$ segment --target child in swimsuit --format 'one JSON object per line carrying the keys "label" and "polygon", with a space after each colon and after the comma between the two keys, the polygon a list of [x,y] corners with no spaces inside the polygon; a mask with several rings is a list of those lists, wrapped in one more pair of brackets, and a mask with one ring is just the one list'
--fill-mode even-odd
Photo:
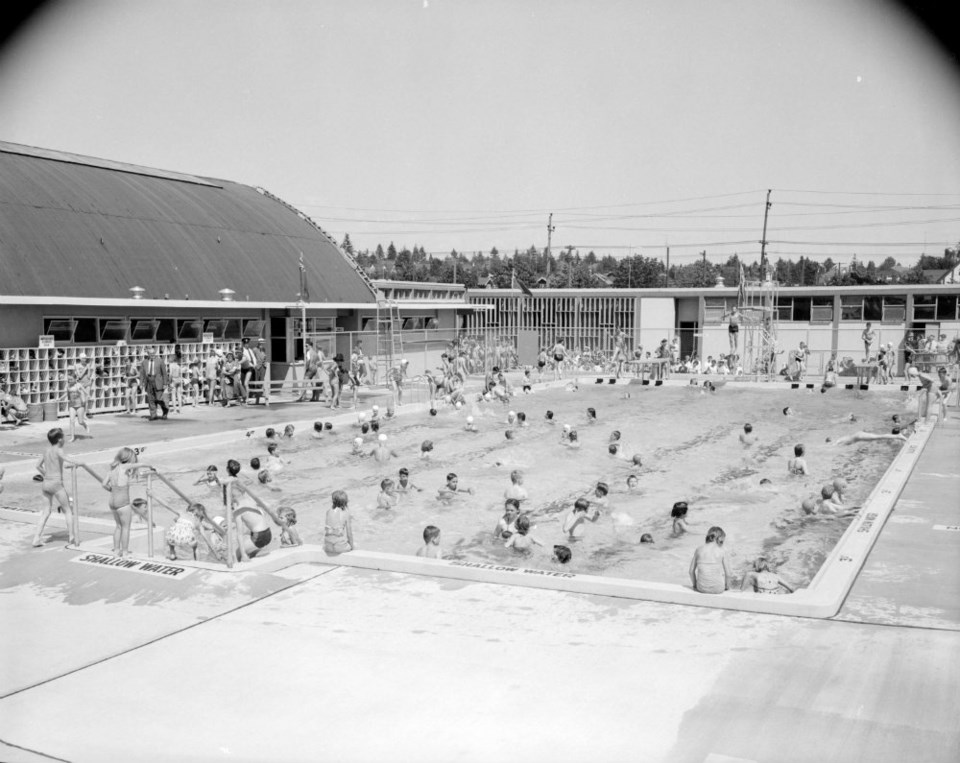
{"label": "child in swimsuit", "polygon": [[797,444],[794,449],[794,458],[788,460],[788,471],[791,475],[802,476],[809,474],[806,462],[804,458],[805,449],[802,444]]}
{"label": "child in swimsuit", "polygon": [[529,534],[531,527],[530,518],[526,515],[521,515],[516,521],[516,532],[511,535],[504,544],[505,548],[511,549],[517,553],[526,554],[531,552],[534,545],[542,546],[543,544],[533,536]]}
{"label": "child in swimsuit", "polygon": [[74,535],[71,500],[65,489],[63,479],[63,463],[80,464],[64,455],[64,432],[59,426],[48,431],[47,437],[49,446],[36,466],[42,477],[42,492],[48,503],[40,515],[33,542],[34,548],[44,544],[43,531],[56,503],[65,516],[68,534],[68,545],[75,545],[79,541]]}
{"label": "child in swimsuit", "polygon": [[139,468],[136,464],[136,454],[131,448],[125,447],[120,449],[111,465],[110,472],[101,485],[110,492],[109,507],[116,524],[113,537],[113,554],[123,557],[129,554],[129,537],[133,511],[130,496],[129,484],[131,471]]}
{"label": "child in swimsuit", "polygon": [[377,509],[394,509],[399,501],[399,497],[396,491],[394,480],[386,478],[381,481],[381,491],[378,495],[377,500]]}
{"label": "child in swimsuit", "polygon": [[564,520],[562,527],[562,532],[567,535],[569,541],[576,541],[581,539],[583,535],[586,521],[595,522],[599,519],[600,513],[598,509],[595,509],[592,516],[588,516],[590,506],[590,502],[584,498],[578,498],[573,507]]}
{"label": "child in swimsuit", "polygon": [[697,549],[691,561],[689,569],[689,574],[694,590],[702,593],[719,594],[728,589],[731,578],[723,546],[725,535],[723,529],[715,526],[709,529],[704,544]]}
{"label": "child in swimsuit", "polygon": [[416,554],[418,557],[434,559],[442,559],[442,551],[440,545],[440,539],[441,533],[440,529],[433,525],[429,525],[424,528],[423,535],[424,545],[417,550]]}
{"label": "child in swimsuit", "polygon": [[346,491],[338,490],[331,495],[332,505],[326,514],[324,533],[324,549],[329,556],[353,550],[354,546],[352,527],[352,521],[348,506],[349,499]]}
{"label": "child in swimsuit", "polygon": [[213,527],[214,525],[206,513],[205,507],[198,502],[190,505],[184,514],[179,515],[175,521],[167,530],[165,534],[165,542],[168,547],[167,558],[172,561],[177,561],[177,547],[185,547],[190,549],[194,562],[198,559],[197,554],[198,534],[203,526]]}
{"label": "child in swimsuit", "polygon": [[687,502],[682,501],[675,503],[671,511],[671,515],[673,522],[673,532],[674,536],[679,536],[689,531],[689,525],[686,520],[688,510],[688,506]]}
{"label": "child in swimsuit", "polygon": [[276,511],[281,522],[280,543],[281,547],[298,546],[304,544],[295,527],[297,523],[297,518],[296,511],[290,507],[281,507]]}
{"label": "child in swimsuit", "polygon": [[409,481],[409,471],[405,466],[399,470],[398,477],[397,492],[402,493],[406,493],[413,489],[421,493],[423,489]]}
{"label": "child in swimsuit", "polygon": [[758,593],[769,594],[779,594],[781,587],[791,593],[795,590],[775,573],[770,570],[766,558],[760,557],[754,561],[752,570],[745,575],[740,586],[740,591],[751,590]]}

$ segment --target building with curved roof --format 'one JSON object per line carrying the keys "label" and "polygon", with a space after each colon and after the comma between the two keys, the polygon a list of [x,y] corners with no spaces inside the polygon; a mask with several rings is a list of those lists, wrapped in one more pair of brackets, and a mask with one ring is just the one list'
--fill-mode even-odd
{"label": "building with curved roof", "polygon": [[151,298],[218,300],[222,289],[232,289],[240,301],[295,303],[299,295],[299,261],[302,254],[311,303],[374,303],[373,287],[335,243],[303,214],[262,189],[236,183],[0,142],[0,254],[4,273],[0,293],[11,296],[129,298],[131,288],[139,286]]}

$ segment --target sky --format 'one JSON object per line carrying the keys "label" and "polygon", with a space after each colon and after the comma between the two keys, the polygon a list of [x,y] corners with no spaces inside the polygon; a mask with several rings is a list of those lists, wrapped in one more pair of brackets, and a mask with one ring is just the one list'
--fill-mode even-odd
{"label": "sky", "polygon": [[0,50],[0,140],[262,186],[310,215],[339,242],[347,232],[357,248],[420,246],[433,254],[545,247],[549,213],[553,213],[552,249],[572,246],[584,253],[663,257],[669,246],[672,263],[707,255],[719,262],[736,253],[748,261],[759,258],[767,190],[771,192],[765,249],[770,257],[879,261],[891,255],[905,265],[960,242],[960,67],[901,6],[881,0],[337,0],[65,0],[46,3]]}

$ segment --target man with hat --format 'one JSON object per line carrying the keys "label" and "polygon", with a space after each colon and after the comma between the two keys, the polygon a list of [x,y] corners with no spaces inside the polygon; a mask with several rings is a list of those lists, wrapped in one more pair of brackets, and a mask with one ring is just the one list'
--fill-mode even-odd
{"label": "man with hat", "polygon": [[254,372],[254,379],[257,384],[254,391],[254,403],[258,404],[261,396],[263,396],[265,405],[269,406],[269,389],[265,387],[267,364],[265,348],[265,340],[262,338],[258,338],[256,345],[251,349],[255,359]]}
{"label": "man with hat", "polygon": [[[164,397],[168,381],[167,369],[164,362],[158,355],[156,347],[151,347],[146,358],[142,362],[140,370],[140,378],[141,386],[144,390],[150,413],[149,420],[168,419],[168,408]],[[162,411],[162,417],[157,417],[157,409],[158,405]]]}

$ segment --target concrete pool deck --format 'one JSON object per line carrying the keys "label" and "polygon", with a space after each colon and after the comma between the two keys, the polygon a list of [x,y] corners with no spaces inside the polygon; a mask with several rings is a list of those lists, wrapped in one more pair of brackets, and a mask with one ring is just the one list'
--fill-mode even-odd
{"label": "concrete pool deck", "polygon": [[[0,608],[3,648],[0,675],[0,759],[7,761],[211,760],[550,761],[953,761],[960,750],[956,700],[960,687],[960,421],[953,408],[945,427],[937,427],[837,617],[815,620],[322,565],[303,565],[270,573],[197,571],[182,579],[72,563],[80,552],[54,544],[30,550],[33,516],[0,522]],[[281,409],[216,409],[164,428],[189,437],[329,414],[329,409],[302,404]],[[94,418],[96,442],[97,450],[159,437],[160,423],[104,416]],[[24,453],[43,446],[44,427],[34,437],[0,448]]]}

